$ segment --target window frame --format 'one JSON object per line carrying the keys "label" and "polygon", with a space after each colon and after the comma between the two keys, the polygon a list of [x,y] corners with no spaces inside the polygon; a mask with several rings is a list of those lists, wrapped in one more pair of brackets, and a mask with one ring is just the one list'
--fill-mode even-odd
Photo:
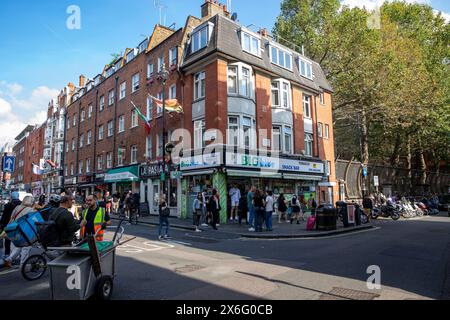
{"label": "window frame", "polygon": [[323,133],[324,127],[323,123],[319,122],[317,124],[318,137],[320,138],[324,137]]}
{"label": "window frame", "polygon": [[122,100],[126,98],[126,81],[124,81],[120,84],[119,91],[119,100]]}
{"label": "window frame", "polygon": [[327,124],[325,124],[324,127],[325,129],[324,134],[324,138],[328,140],[329,138],[330,140],[330,126]]}
{"label": "window frame", "polygon": [[[293,70],[293,54],[291,53],[286,49],[282,48],[277,45],[273,44],[275,43],[271,43],[269,44],[269,48],[270,62],[282,68],[283,68],[292,72]],[[283,54],[283,63],[282,65],[280,61],[281,59],[281,54],[280,56],[281,51]],[[274,61],[274,50],[276,50],[276,61]],[[289,66],[287,66],[287,61],[289,61]],[[289,60],[286,59],[286,56],[288,56]]]}
{"label": "window frame", "polygon": [[[303,115],[303,117],[306,119],[312,119],[311,100],[312,102],[311,97],[310,95],[302,94]],[[307,109],[306,107],[307,105]],[[307,111],[309,112],[306,112]]]}
{"label": "window frame", "polygon": [[[198,120],[194,121],[194,150],[198,150],[202,149],[206,147],[206,142],[204,136],[205,136],[206,128],[206,123],[204,119],[200,119],[202,120]],[[200,136],[200,140],[199,142],[199,138]]]}
{"label": "window frame", "polygon": [[105,106],[105,97],[103,94],[100,98],[99,109],[100,112],[104,110]]}
{"label": "window frame", "polygon": [[113,89],[108,92],[108,106],[110,106],[114,105],[115,101],[115,93],[114,89]]}
{"label": "window frame", "polygon": [[[305,156],[312,157],[314,152],[313,147],[314,139],[313,134],[305,133],[305,139],[304,137],[305,143]],[[310,145],[310,148],[306,147]],[[308,151],[309,149],[310,153]]]}
{"label": "window frame", "polygon": [[113,165],[113,154],[112,152],[108,152],[107,155],[107,164],[106,162],[107,169],[111,169]]}
{"label": "window frame", "polygon": [[97,155],[97,170],[99,171],[103,171],[103,155],[99,155],[98,157]]}
{"label": "window frame", "polygon": [[101,141],[104,139],[104,126],[103,124],[99,126],[99,129],[98,140]]}
{"label": "window frame", "polygon": [[[251,33],[246,30],[241,29],[241,46],[243,51],[258,57],[261,57],[261,37],[259,37]],[[248,36],[249,42],[249,48],[248,50],[245,46],[244,40],[246,36]],[[253,49],[254,40],[258,41],[257,42],[257,44],[256,53]]]}
{"label": "window frame", "polygon": [[200,100],[205,98],[206,94],[206,75],[205,71],[202,71],[194,75],[194,101]]}
{"label": "window frame", "polygon": [[[117,160],[117,166],[124,166],[125,161],[123,160],[125,159],[124,155],[126,152],[126,148],[122,147],[119,147],[117,151],[118,151],[117,158],[118,162]],[[120,152],[121,151],[123,152]]]}
{"label": "window frame", "polygon": [[[132,76],[132,93],[133,93],[137,92],[140,88],[140,73],[137,73]],[[136,81],[136,76],[137,78],[137,84]]]}
{"label": "window frame", "polygon": [[[130,164],[134,164],[138,163],[138,149],[137,145],[133,145],[132,147],[131,145],[130,154]],[[133,154],[134,156],[134,161],[133,158]]]}
{"label": "window frame", "polygon": [[[272,108],[277,108],[287,110],[291,110],[293,109],[292,92],[292,87],[290,81],[283,79],[279,78],[281,79],[275,79],[271,81],[271,104]],[[278,97],[278,104],[274,104],[274,95],[275,91]],[[285,107],[285,92],[287,95],[287,107]],[[287,86],[287,89],[285,89],[285,86]],[[276,86],[273,84],[277,84]]]}
{"label": "window frame", "polygon": [[[201,25],[196,28],[191,32],[190,37],[190,53],[193,54],[207,47],[208,47],[214,26],[214,24],[208,21],[208,22]],[[201,40],[204,40],[204,37],[206,41],[203,45]],[[203,31],[206,31],[206,33],[205,38],[203,33]],[[198,44],[198,46],[195,45]]]}
{"label": "window frame", "polygon": [[86,145],[88,146],[92,144],[92,130],[89,130],[87,134],[87,143]]}
{"label": "window frame", "polygon": [[118,121],[119,119],[118,124],[118,133],[123,133],[125,130],[125,117],[124,115],[120,115]]}
{"label": "window frame", "polygon": [[176,84],[174,84],[169,87],[169,100],[176,99],[177,97],[177,88]]}
{"label": "window frame", "polygon": [[[298,60],[299,73],[301,76],[310,80],[313,80],[314,77],[313,74],[312,62],[309,61],[301,57],[299,57]],[[303,66],[305,66],[305,73],[303,73]]]}
{"label": "window frame", "polygon": [[134,128],[138,126],[139,121],[138,120],[138,112],[137,114],[136,110],[132,110],[131,113],[131,127],[129,128]]}
{"label": "window frame", "polygon": [[170,49],[169,50],[169,67],[175,66],[178,65],[178,47],[176,46]]}
{"label": "window frame", "polygon": [[147,65],[147,79],[149,79],[154,76],[154,64],[150,62],[148,62]]}
{"label": "window frame", "polygon": [[114,134],[114,123],[112,120],[108,122],[107,127],[107,137],[112,137]]}

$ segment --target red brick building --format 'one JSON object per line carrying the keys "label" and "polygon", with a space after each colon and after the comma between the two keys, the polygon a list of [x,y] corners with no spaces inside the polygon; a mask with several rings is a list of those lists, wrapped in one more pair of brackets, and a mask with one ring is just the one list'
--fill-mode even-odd
{"label": "red brick building", "polygon": [[28,126],[16,138],[16,143],[12,150],[16,158],[16,166],[13,175],[13,179],[12,183],[13,187],[32,193],[36,196],[42,192],[41,175],[33,174],[33,164],[40,166],[43,158],[44,126]]}
{"label": "red brick building", "polygon": [[[131,190],[140,193],[142,202],[147,202],[151,211],[156,212],[163,185],[171,208],[183,218],[192,215],[192,202],[198,192],[218,188],[221,197],[223,221],[227,219],[228,191],[234,184],[240,187],[242,195],[252,184],[264,190],[273,190],[275,194],[298,195],[308,200],[312,195],[321,203],[333,203],[338,198],[334,168],[334,148],[332,118],[332,90],[320,66],[291,47],[282,45],[265,30],[253,31],[232,20],[226,6],[207,0],[201,9],[201,18],[188,17],[184,28],[176,30],[157,25],[150,37],[134,48],[127,49],[124,55],[103,69],[103,73],[90,80],[82,76],[67,108],[65,147],[65,187],[88,193],[98,190],[122,191]],[[184,114],[165,114],[165,142],[171,141],[184,152],[173,155],[174,164],[165,184],[161,183],[163,151],[162,124],[163,119],[161,109],[149,95],[162,100],[163,94],[161,71],[164,65],[168,71],[164,97],[177,100],[183,105]],[[151,120],[152,130],[150,136],[146,135],[142,121],[134,110],[133,103]]]}

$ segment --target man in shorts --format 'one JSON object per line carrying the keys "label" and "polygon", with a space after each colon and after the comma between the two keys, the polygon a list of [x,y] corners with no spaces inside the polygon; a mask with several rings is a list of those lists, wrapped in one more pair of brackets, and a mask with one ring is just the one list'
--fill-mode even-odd
{"label": "man in shorts", "polygon": [[229,194],[231,198],[231,208],[230,222],[234,222],[232,221],[238,222],[238,213],[239,201],[241,197],[241,195],[240,190],[236,184],[235,184],[233,188],[231,188]]}

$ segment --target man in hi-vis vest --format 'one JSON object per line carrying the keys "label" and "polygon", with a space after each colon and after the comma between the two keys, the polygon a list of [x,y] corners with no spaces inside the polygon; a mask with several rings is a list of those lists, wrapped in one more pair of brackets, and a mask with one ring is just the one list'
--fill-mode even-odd
{"label": "man in hi-vis vest", "polygon": [[[110,216],[106,212],[104,208],[98,206],[97,199],[95,195],[91,195],[86,198],[86,203],[88,208],[84,210],[81,218],[83,227],[82,226],[80,234],[83,239],[87,235],[93,235],[97,233],[96,239],[98,241],[103,241],[104,230],[106,226],[111,224]],[[97,234],[98,229],[99,231]]]}

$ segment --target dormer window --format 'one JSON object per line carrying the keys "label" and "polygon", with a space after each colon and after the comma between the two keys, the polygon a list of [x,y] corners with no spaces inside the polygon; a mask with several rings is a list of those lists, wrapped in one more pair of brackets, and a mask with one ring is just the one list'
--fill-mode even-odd
{"label": "dormer window", "polygon": [[105,74],[106,78],[110,77],[114,72],[114,70],[111,66],[111,68],[107,69]]}
{"label": "dormer window", "polygon": [[115,63],[114,68],[115,70],[113,71],[118,71],[121,67],[122,63],[122,59],[121,59]]}
{"label": "dormer window", "polygon": [[312,64],[306,60],[301,58],[299,58],[299,69],[300,75],[307,78],[312,80],[313,79]]}
{"label": "dormer window", "polygon": [[191,35],[191,53],[194,53],[206,47],[207,47],[214,26],[212,23],[208,22],[208,23],[201,26],[194,30]]}
{"label": "dormer window", "polygon": [[128,55],[127,53],[126,62],[128,63],[133,60],[136,56],[136,49],[131,49],[133,50],[129,51]]}
{"label": "dormer window", "polygon": [[147,49],[149,41],[148,39],[144,40],[139,46],[139,53],[141,53],[145,51]]}
{"label": "dormer window", "polygon": [[270,59],[272,63],[289,70],[292,71],[292,54],[291,54],[286,50],[280,48],[273,45],[270,45]]}
{"label": "dormer window", "polygon": [[257,56],[260,57],[260,43],[261,43],[260,39],[246,32],[242,31],[241,32],[241,42],[243,51],[244,51]]}

